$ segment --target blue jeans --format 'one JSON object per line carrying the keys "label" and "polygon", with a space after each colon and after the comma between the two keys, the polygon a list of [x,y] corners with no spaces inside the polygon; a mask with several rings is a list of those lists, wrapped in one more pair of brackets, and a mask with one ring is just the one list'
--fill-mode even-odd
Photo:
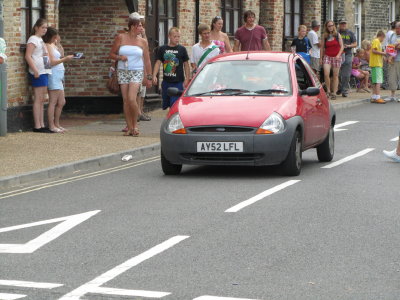
{"label": "blue jeans", "polygon": [[172,97],[171,97],[167,95],[167,91],[169,87],[175,87],[179,89],[180,90],[184,90],[183,86],[183,82],[169,82],[163,81],[161,85],[162,89],[162,109],[164,110],[168,108],[168,107],[172,107],[172,106],[179,97],[174,96]]}

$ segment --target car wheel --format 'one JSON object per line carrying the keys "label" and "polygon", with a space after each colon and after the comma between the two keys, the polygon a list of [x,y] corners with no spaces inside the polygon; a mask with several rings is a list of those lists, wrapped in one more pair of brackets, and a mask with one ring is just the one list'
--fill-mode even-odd
{"label": "car wheel", "polygon": [[329,162],[333,159],[334,153],[334,127],[335,126],[331,125],[327,136],[323,142],[318,146],[317,147],[317,156],[319,161],[322,162]]}
{"label": "car wheel", "polygon": [[284,175],[291,176],[297,176],[299,175],[301,171],[302,159],[302,139],[301,135],[299,131],[296,131],[292,140],[288,155],[286,159],[282,164],[282,170],[284,174]]}
{"label": "car wheel", "polygon": [[177,175],[181,172],[182,166],[181,164],[173,164],[166,159],[161,149],[161,163],[162,169],[165,175]]}

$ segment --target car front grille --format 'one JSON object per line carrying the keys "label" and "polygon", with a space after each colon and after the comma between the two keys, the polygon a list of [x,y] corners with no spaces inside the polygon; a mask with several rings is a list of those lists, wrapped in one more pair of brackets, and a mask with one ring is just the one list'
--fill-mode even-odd
{"label": "car front grille", "polygon": [[193,161],[204,161],[204,162],[208,161],[212,161],[217,162],[217,161],[232,162],[250,162],[261,159],[263,156],[263,154],[245,153],[247,154],[241,153],[184,153],[186,154],[181,154],[183,158]]}
{"label": "car front grille", "polygon": [[256,129],[251,127],[221,126],[203,126],[201,127],[192,127],[188,128],[189,133],[190,132],[202,133],[225,133],[230,132],[228,133],[233,133],[237,132],[238,133],[248,132],[252,132]]}

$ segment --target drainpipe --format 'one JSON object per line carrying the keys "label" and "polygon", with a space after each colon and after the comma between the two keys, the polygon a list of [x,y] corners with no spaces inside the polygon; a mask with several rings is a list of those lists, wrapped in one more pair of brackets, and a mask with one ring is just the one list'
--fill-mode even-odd
{"label": "drainpipe", "polygon": [[[0,64],[0,136],[6,136],[7,132],[7,79],[6,64],[4,64],[6,63]],[[3,22],[4,21],[0,20],[0,36],[3,36]]]}

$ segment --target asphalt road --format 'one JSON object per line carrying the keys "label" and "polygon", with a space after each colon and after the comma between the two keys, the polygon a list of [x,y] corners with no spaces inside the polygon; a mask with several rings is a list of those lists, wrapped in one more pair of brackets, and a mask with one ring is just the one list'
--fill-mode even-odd
{"label": "asphalt road", "polygon": [[400,194],[398,188],[400,165],[388,161],[382,154],[382,149],[394,149],[399,129],[400,103],[389,103],[385,105],[366,104],[337,112],[336,151],[333,163],[318,163],[314,149],[303,153],[304,165],[299,177],[282,177],[277,168],[211,167],[184,166],[181,176],[163,176],[157,157],[100,172],[13,190],[0,194],[0,299],[166,299],[170,300],[307,299],[399,299],[400,291]]}

